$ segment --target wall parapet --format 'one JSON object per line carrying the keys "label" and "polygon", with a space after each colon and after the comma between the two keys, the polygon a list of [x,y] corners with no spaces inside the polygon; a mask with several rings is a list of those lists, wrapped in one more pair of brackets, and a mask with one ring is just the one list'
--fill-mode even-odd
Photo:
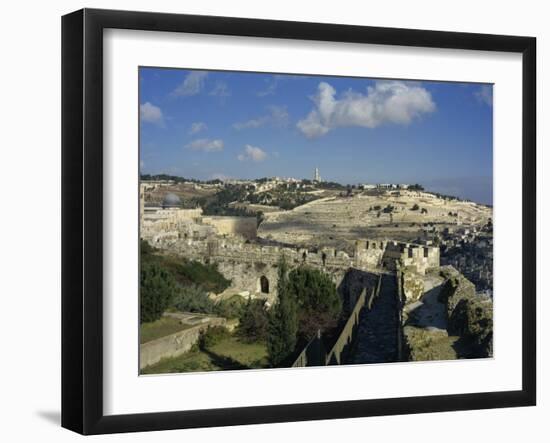
{"label": "wall parapet", "polygon": [[[328,353],[323,344],[320,329],[316,336],[307,344],[291,366],[294,367],[342,365],[348,355],[355,338],[359,321],[360,312],[365,306],[367,298],[367,288],[364,288],[339,335],[336,341]],[[371,301],[378,289],[372,288],[371,295]]]}

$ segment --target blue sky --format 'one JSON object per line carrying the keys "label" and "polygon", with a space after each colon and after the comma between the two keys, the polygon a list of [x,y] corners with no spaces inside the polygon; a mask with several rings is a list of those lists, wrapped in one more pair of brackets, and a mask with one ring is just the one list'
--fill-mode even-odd
{"label": "blue sky", "polygon": [[345,183],[420,183],[433,190],[457,195],[485,203],[492,203],[492,85],[480,84],[317,76],[303,76],[150,68],[140,68],[140,165],[142,173],[164,173],[199,179],[226,178],[256,178],[268,176],[311,178],[315,167],[319,167],[323,179]]}

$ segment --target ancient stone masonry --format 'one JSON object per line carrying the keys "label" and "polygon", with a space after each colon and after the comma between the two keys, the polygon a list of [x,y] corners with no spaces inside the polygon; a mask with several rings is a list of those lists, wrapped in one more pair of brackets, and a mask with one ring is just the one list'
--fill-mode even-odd
{"label": "ancient stone masonry", "polygon": [[397,266],[407,267],[422,275],[429,268],[439,266],[439,249],[435,247],[388,241],[357,240],[353,255],[330,247],[318,248],[314,250],[303,248],[266,245],[256,241],[256,219],[252,217],[203,217],[201,209],[151,209],[145,208],[142,218],[141,237],[155,247],[172,254],[206,263],[215,263],[222,274],[233,282],[228,291],[234,293],[243,293],[264,298],[271,304],[276,300],[277,266],[283,255],[292,267],[305,264],[322,270],[332,276],[334,283],[339,285],[346,272],[351,268],[363,270],[382,270],[395,271]]}
{"label": "ancient stone masonry", "polygon": [[360,267],[369,268],[380,266],[391,271],[395,271],[398,265],[402,267],[410,267],[420,274],[425,274],[426,270],[430,268],[439,267],[440,254],[438,247],[428,246],[424,246],[413,244],[390,241],[357,240],[355,254],[357,263]]}
{"label": "ancient stone masonry", "polygon": [[213,317],[205,317],[203,321],[193,326],[175,333],[147,342],[140,345],[140,369],[141,369],[159,362],[162,358],[171,358],[179,356],[189,351],[198,341],[201,333],[212,326],[220,326],[231,327],[225,318]]}
{"label": "ancient stone masonry", "polygon": [[208,217],[203,217],[202,222],[216,228],[218,234],[223,235],[239,235],[250,240],[255,239],[257,235],[257,221],[255,217],[243,217],[221,216],[212,216]]}

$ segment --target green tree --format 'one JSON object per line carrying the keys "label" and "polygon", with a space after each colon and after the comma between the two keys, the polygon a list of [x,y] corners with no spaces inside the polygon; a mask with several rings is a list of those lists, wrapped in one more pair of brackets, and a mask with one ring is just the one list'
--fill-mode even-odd
{"label": "green tree", "polygon": [[239,327],[238,332],[245,340],[251,342],[260,341],[264,341],[267,339],[269,324],[269,320],[265,300],[257,299],[255,300],[249,299],[246,304],[239,320]]}
{"label": "green tree", "polygon": [[296,299],[298,307],[298,336],[306,340],[311,339],[317,332],[317,330],[326,331],[336,326],[342,311],[342,304],[341,299],[337,292],[335,284],[327,274],[319,270],[305,266],[301,266],[289,272],[288,281],[288,290],[293,298]]}
{"label": "green tree", "polygon": [[215,304],[208,296],[208,295],[202,286],[191,284],[188,286],[181,287],[175,294],[172,301],[172,304],[177,310],[187,312],[194,312],[210,314],[215,311]]}
{"label": "green tree", "polygon": [[158,263],[150,262],[145,262],[141,264],[140,281],[140,323],[154,321],[160,318],[165,310],[170,306],[177,290],[176,282],[172,274],[168,271],[162,268]]}
{"label": "green tree", "polygon": [[268,346],[268,357],[271,365],[275,367],[281,364],[294,350],[296,345],[298,325],[297,314],[297,306],[296,301],[293,295],[289,290],[288,271],[288,266],[284,257],[279,260],[278,269],[278,282],[277,287],[278,297],[277,301],[271,310],[269,318],[267,348]]}

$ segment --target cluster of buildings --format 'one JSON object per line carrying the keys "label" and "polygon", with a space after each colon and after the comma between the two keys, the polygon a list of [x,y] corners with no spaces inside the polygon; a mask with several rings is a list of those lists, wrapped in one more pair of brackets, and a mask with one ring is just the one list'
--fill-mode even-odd
{"label": "cluster of buildings", "polygon": [[429,245],[437,244],[441,250],[441,266],[450,265],[458,270],[476,286],[476,291],[492,297],[493,283],[493,240],[492,229],[487,225],[482,228],[475,226],[462,226],[457,223],[457,227],[446,227],[441,230],[436,226],[425,228],[423,237],[417,240],[418,243]]}
{"label": "cluster of buildings", "polygon": [[[237,185],[250,187],[256,192],[264,192],[269,191],[283,185],[292,186],[298,189],[303,185],[303,180],[291,177],[283,177],[275,176],[263,180],[243,179],[239,179],[227,178],[215,183],[205,183],[193,181],[183,181],[181,183],[193,186],[196,189],[207,189],[222,188],[227,185]],[[406,190],[412,185],[406,184],[392,184],[388,183],[376,184],[369,184],[365,183],[356,185],[358,189],[367,190]],[[159,188],[172,186],[177,183],[173,180],[151,180],[142,182],[146,187],[148,192]],[[320,183],[323,181],[318,167],[315,167],[312,178],[313,183]]]}
{"label": "cluster of buildings", "polygon": [[214,236],[236,235],[248,240],[256,239],[257,232],[257,222],[256,217],[210,216],[204,216],[202,208],[186,209],[181,209],[181,202],[177,194],[167,193],[162,202],[159,206],[146,205],[144,198],[145,190],[147,185],[142,185],[140,189],[140,237],[146,240],[154,246],[169,241],[184,239],[203,241]]}
{"label": "cluster of buildings", "polygon": [[386,184],[388,183],[380,184],[372,184],[362,183],[364,184],[359,184],[356,186],[360,189],[365,190],[376,190],[374,189],[383,190],[405,190],[409,188],[411,186],[408,184]]}
{"label": "cluster of buildings", "polygon": [[482,229],[474,227],[464,228],[458,228],[455,232],[449,232],[443,235],[441,244],[443,265],[452,265],[458,270],[476,286],[476,291],[492,297],[493,291],[493,239],[492,230],[486,227]]}

